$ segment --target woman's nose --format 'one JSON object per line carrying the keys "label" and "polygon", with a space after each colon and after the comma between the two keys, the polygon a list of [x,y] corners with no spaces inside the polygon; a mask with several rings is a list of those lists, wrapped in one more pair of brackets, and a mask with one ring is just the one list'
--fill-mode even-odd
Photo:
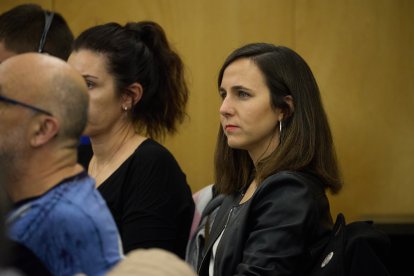
{"label": "woman's nose", "polygon": [[223,100],[219,110],[220,115],[225,116],[225,117],[229,116],[233,114],[233,109],[232,105],[231,100],[229,97],[225,97]]}

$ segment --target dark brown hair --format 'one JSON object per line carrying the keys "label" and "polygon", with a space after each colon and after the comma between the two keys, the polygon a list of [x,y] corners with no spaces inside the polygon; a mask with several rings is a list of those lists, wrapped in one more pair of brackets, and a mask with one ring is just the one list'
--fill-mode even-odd
{"label": "dark brown hair", "polygon": [[163,29],[156,22],[145,21],[136,23],[129,23],[124,26],[114,23],[109,23],[88,29],[81,33],[74,43],[74,51],[85,49],[104,54],[107,58],[108,71],[114,76],[118,93],[122,95],[127,87],[136,81],[143,86],[143,95],[139,102],[132,108],[132,119],[138,132],[143,132],[153,138],[163,138],[167,133],[174,134],[177,130],[177,124],[182,122],[186,116],[185,109],[189,93],[184,76],[184,66],[178,54],[171,49]]}
{"label": "dark brown hair", "polygon": [[[42,9],[39,5],[31,4],[22,4],[0,15],[0,40],[8,50],[16,53],[37,52],[39,47],[40,40],[45,28],[45,13],[50,11]],[[43,51],[60,59],[67,60],[71,50],[71,46],[74,38],[72,33],[64,18],[58,13],[54,12],[53,18],[45,40]]]}
{"label": "dark brown hair", "polygon": [[[263,75],[271,94],[271,104],[273,108],[280,108],[284,114],[288,114],[283,119],[279,146],[267,157],[259,161],[255,167],[247,151],[243,150],[230,148],[227,143],[227,138],[220,126],[219,130],[215,155],[215,182],[219,192],[229,194],[239,191],[246,187],[253,178],[260,184],[265,178],[280,171],[286,170],[297,171],[308,171],[317,175],[322,181],[325,188],[329,188],[334,194],[342,188],[342,182],[339,171],[332,137],[326,114],[323,107],[318,86],[308,65],[297,53],[286,47],[263,43],[255,43],[246,45],[232,52],[226,60],[220,70],[218,80],[218,87],[220,88],[225,69],[236,60],[244,58],[250,59],[256,64]],[[289,106],[283,99],[289,95],[293,98],[294,109],[290,110]]]}

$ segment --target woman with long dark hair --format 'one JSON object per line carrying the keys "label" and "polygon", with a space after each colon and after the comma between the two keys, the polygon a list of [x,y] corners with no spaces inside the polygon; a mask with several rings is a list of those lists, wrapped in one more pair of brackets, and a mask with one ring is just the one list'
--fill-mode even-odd
{"label": "woman with long dark hair", "polygon": [[231,53],[220,70],[218,81],[219,94],[222,99],[220,110],[221,125],[218,136],[215,158],[215,188],[226,197],[217,214],[204,249],[204,255],[198,269],[200,275],[304,275],[309,265],[309,249],[318,241],[330,233],[333,224],[325,191],[329,189],[335,193],[340,190],[342,183],[339,172],[332,138],[326,114],[323,107],[318,86],[310,69],[306,63],[299,55],[289,48],[262,43],[247,44]]}

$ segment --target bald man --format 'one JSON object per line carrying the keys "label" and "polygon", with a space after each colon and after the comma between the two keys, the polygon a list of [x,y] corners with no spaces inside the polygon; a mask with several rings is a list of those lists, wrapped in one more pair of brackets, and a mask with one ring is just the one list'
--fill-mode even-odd
{"label": "bald man", "polygon": [[53,275],[73,275],[77,273],[83,273],[87,275],[103,275],[122,258],[118,232],[114,221],[104,201],[96,190],[94,180],[88,176],[77,162],[77,147],[80,136],[86,124],[88,100],[87,87],[82,77],[63,61],[51,56],[34,53],[28,53],[12,57],[0,64],[0,171],[4,172],[4,186],[15,206],[7,216],[7,225],[10,238],[30,249],[45,265]]}

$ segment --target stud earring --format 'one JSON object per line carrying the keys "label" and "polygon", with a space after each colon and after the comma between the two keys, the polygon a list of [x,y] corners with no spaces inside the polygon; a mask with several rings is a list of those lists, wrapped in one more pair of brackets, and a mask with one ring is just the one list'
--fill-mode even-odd
{"label": "stud earring", "polygon": [[128,109],[127,105],[126,107],[125,105],[123,108],[124,111],[127,111]]}

